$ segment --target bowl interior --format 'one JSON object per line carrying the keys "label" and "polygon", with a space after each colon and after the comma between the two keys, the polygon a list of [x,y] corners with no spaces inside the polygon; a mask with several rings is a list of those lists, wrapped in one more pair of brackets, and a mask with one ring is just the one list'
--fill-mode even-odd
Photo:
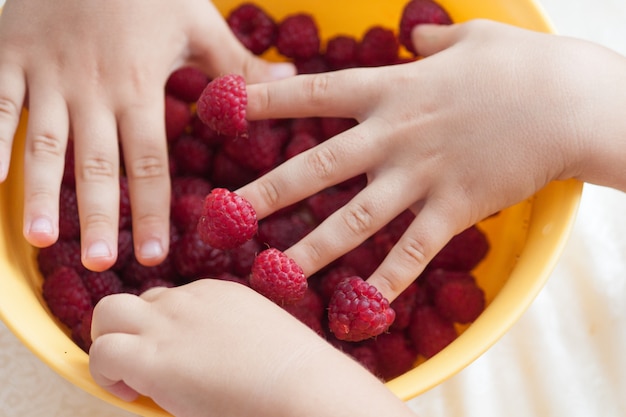
{"label": "bowl interior", "polygon": [[[465,367],[497,341],[522,314],[545,283],[561,252],[573,223],[583,184],[575,181],[553,182],[532,197],[482,222],[480,226],[488,235],[492,247],[488,255],[475,271],[479,283],[486,292],[488,308],[472,325],[460,329],[462,333],[457,340],[442,351],[405,374],[387,382],[388,387],[403,400],[407,400],[433,387]],[[69,381],[96,396],[129,411],[146,416],[169,415],[148,399],[142,398],[132,403],[126,403],[109,394],[94,383],[88,371],[88,356],[73,343],[64,329],[50,313],[41,295],[42,278],[36,267],[36,250],[25,241],[22,234],[23,191],[22,187],[23,155],[26,114],[17,132],[11,172],[7,181],[0,186],[0,316],[11,330],[44,362]],[[259,4],[277,20],[290,13],[308,11],[315,15],[324,39],[339,33],[359,36],[368,28],[376,24],[395,29],[406,0],[344,0],[340,11],[336,3],[311,0],[295,2],[259,0]],[[440,0],[457,23],[473,18],[488,18],[543,32],[552,32],[550,24],[538,6],[531,0],[484,0],[477,3],[458,0]],[[225,15],[242,1],[216,0],[215,4]]]}

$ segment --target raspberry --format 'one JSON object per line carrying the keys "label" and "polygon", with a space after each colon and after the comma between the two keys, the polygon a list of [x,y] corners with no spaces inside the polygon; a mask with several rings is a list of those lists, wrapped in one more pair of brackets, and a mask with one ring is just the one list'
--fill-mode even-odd
{"label": "raspberry", "polygon": [[436,292],[443,285],[450,281],[473,281],[474,279],[470,273],[465,271],[457,271],[441,269],[429,269],[422,274],[419,282],[426,292],[428,299],[432,300]]}
{"label": "raspberry", "polygon": [[269,248],[258,254],[253,263],[250,279],[250,284],[253,289],[280,305],[292,304],[303,298],[308,287],[307,280],[301,267],[293,260],[280,251],[274,248]]}
{"label": "raspberry", "polygon": [[279,23],[276,41],[276,46],[279,52],[287,58],[298,59],[308,59],[318,54],[320,47],[320,39],[317,25],[313,17],[306,13],[298,13],[286,17]]}
{"label": "raspberry", "polygon": [[303,152],[316,146],[319,142],[317,138],[311,134],[306,132],[292,134],[291,138],[284,151],[284,159],[286,160],[291,158],[298,154]]}
{"label": "raspberry", "polygon": [[399,25],[399,41],[406,49],[416,55],[420,52],[415,50],[411,37],[411,33],[415,26],[426,23],[433,24],[447,25],[453,23],[451,18],[445,9],[436,2],[432,0],[411,0],[405,6],[402,13]]}
{"label": "raspberry", "polygon": [[321,222],[337,210],[347,204],[360,190],[359,188],[341,189],[335,187],[331,187],[317,193],[307,199],[306,204],[315,219],[319,222]]}
{"label": "raspberry", "polygon": [[260,242],[283,251],[292,246],[312,230],[312,226],[308,223],[297,213],[291,214],[279,215],[274,215],[266,219],[260,223],[258,232],[259,234],[258,239]]}
{"label": "raspberry", "polygon": [[80,227],[76,192],[74,188],[62,185],[60,190],[59,221],[59,237],[62,239],[77,239],[80,234]]}
{"label": "raspberry", "polygon": [[229,137],[225,142],[223,148],[227,155],[240,164],[249,169],[259,172],[267,170],[272,168],[278,164],[282,155],[283,145],[288,141],[288,130],[282,125],[274,126],[271,120],[262,120],[249,123],[248,139],[243,140],[237,137]]}
{"label": "raspberry", "polygon": [[231,263],[231,259],[227,252],[216,248],[204,242],[196,232],[187,232],[182,235],[180,239],[176,244],[173,251],[173,258],[174,264],[180,275],[189,281],[209,276],[215,276],[230,269]]}
{"label": "raspberry", "polygon": [[99,272],[89,271],[84,273],[82,278],[85,285],[91,296],[91,300],[94,305],[105,296],[112,294],[122,293],[124,286],[122,281],[114,271],[108,270],[107,271]]}
{"label": "raspberry", "polygon": [[37,261],[38,267],[44,278],[54,272],[58,267],[65,266],[69,267],[78,271],[83,269],[81,258],[81,253],[80,242],[77,240],[69,240],[59,239],[53,245],[39,249],[37,256]]}
{"label": "raspberry", "polygon": [[410,337],[419,354],[427,358],[432,357],[456,339],[457,335],[455,328],[452,322],[440,316],[437,312],[434,307],[428,305],[416,306],[410,325],[407,330]]}
{"label": "raspberry", "polygon": [[213,169],[210,177],[215,186],[232,189],[237,189],[256,178],[256,172],[250,168],[243,166],[228,155],[223,149],[219,149],[214,156],[213,165]]}
{"label": "raspberry", "polygon": [[472,270],[485,257],[489,250],[489,243],[487,237],[478,227],[474,225],[455,236],[436,254],[429,264],[429,268],[440,268],[449,270],[468,271]]}
{"label": "raspberry", "polygon": [[408,371],[413,368],[418,357],[417,351],[409,339],[401,332],[382,333],[377,337],[372,345],[377,357],[378,373],[383,380],[390,380]]}
{"label": "raspberry", "polygon": [[226,138],[225,136],[221,135],[203,122],[200,119],[197,114],[194,114],[190,122],[190,134],[195,137],[199,138],[209,146],[213,147],[217,147],[221,146]]}
{"label": "raspberry", "polygon": [[130,191],[128,182],[128,178],[125,176],[119,176],[120,193],[119,226],[119,230],[126,229],[130,229],[132,225],[132,218],[130,198]]}
{"label": "raspberry", "polygon": [[324,334],[322,323],[322,319],[324,308],[322,301],[318,294],[312,290],[307,289],[302,299],[292,304],[286,305],[283,308],[303,323],[320,335]]}
{"label": "raspberry", "polygon": [[92,343],[91,334],[91,326],[93,314],[93,309],[91,309],[85,313],[79,323],[72,327],[71,332],[71,337],[74,342],[84,351],[88,353]]}
{"label": "raspberry", "polygon": [[172,147],[171,151],[176,163],[178,169],[182,175],[201,176],[207,176],[211,171],[213,156],[213,150],[202,139],[188,135],[183,135],[176,140]]}
{"label": "raspberry", "polygon": [[338,35],[328,40],[326,45],[325,58],[329,66],[333,70],[352,68],[358,66],[357,52],[358,48],[358,41],[353,37],[345,35]]}
{"label": "raspberry", "polygon": [[454,322],[464,324],[473,322],[482,312],[485,307],[485,295],[483,290],[477,286],[474,279],[459,279],[457,280],[449,280],[438,287],[434,292],[433,299],[433,303],[438,312],[441,316]]}
{"label": "raspberry", "polygon": [[357,275],[356,269],[348,266],[334,266],[320,277],[317,282],[318,291],[320,295],[326,303],[329,301],[337,286],[342,280]]}
{"label": "raspberry", "polygon": [[357,125],[357,120],[350,118],[328,117],[323,117],[320,121],[323,138],[327,139],[335,136]]}
{"label": "raspberry", "polygon": [[258,225],[255,210],[247,200],[235,193],[223,188],[215,188],[205,198],[197,228],[200,238],[208,244],[222,250],[234,248],[251,239],[257,233]]}
{"label": "raspberry", "polygon": [[244,46],[254,54],[259,55],[263,53],[273,45],[275,41],[277,30],[277,26],[273,19],[262,9],[256,5],[251,3],[244,3],[231,11],[226,20],[229,26],[235,35]]}
{"label": "raspberry", "polygon": [[117,258],[115,264],[110,268],[117,272],[121,271],[127,264],[132,258],[134,254],[132,233],[129,229],[123,229],[118,232],[118,253]]}
{"label": "raspberry", "polygon": [[155,279],[161,279],[174,282],[178,278],[171,257],[168,256],[164,261],[157,265],[153,266],[146,266],[141,264],[133,257],[119,274],[123,282],[128,286],[136,289],[141,287],[143,283]]}
{"label": "raspberry", "polygon": [[232,269],[235,274],[247,277],[251,272],[252,265],[256,256],[263,248],[259,242],[255,239],[252,239],[248,241],[230,251],[230,255],[232,260]]}
{"label": "raspberry", "polygon": [[247,279],[231,273],[229,272],[224,272],[220,274],[219,274],[214,278],[216,279],[226,281],[234,282],[247,286],[249,286]]}
{"label": "raspberry", "polygon": [[395,33],[391,30],[378,26],[374,26],[366,32],[358,45],[357,52],[357,58],[358,62],[361,66],[370,67],[389,65],[397,62],[399,51],[399,43]]}
{"label": "raspberry", "polygon": [[290,128],[290,132],[291,136],[293,136],[301,133],[305,133],[312,136],[318,140],[318,142],[321,137],[321,126],[320,119],[316,117],[308,117],[304,118],[296,118],[291,120]]}
{"label": "raspberry", "polygon": [[187,103],[170,95],[165,95],[165,121],[166,137],[169,142],[173,141],[184,133],[192,117],[191,109]]}
{"label": "raspberry", "polygon": [[326,72],[329,70],[329,66],[326,61],[324,56],[318,54],[308,58],[300,58],[295,60],[294,63],[298,74],[313,74]]}
{"label": "raspberry", "polygon": [[172,199],[177,199],[185,195],[192,194],[204,197],[211,192],[212,186],[210,182],[203,178],[198,176],[178,176],[171,179],[172,194]]}
{"label": "raspberry", "polygon": [[245,80],[242,76],[235,74],[229,74],[214,79],[208,83],[197,102],[197,114],[201,121],[220,134],[235,137],[247,135],[247,125],[246,116],[247,96]]}
{"label": "raspberry", "polygon": [[355,346],[348,350],[348,354],[353,358],[366,369],[371,373],[378,376],[379,375],[378,366],[378,356],[375,351],[373,346],[367,344]]}
{"label": "raspberry", "polygon": [[377,268],[383,259],[378,252],[375,244],[372,239],[367,239],[358,246],[342,256],[338,261],[339,264],[343,266],[348,266],[354,268],[359,276],[370,276]]}
{"label": "raspberry", "polygon": [[409,325],[413,311],[416,305],[426,303],[426,291],[414,281],[390,304],[396,313],[396,317],[391,327],[394,330],[400,330],[405,329]]}
{"label": "raspberry", "polygon": [[353,276],[342,281],[338,285],[329,303],[328,312],[329,328],[339,340],[354,341],[361,341],[380,334],[386,331],[394,320],[396,312],[390,307],[389,303],[376,288],[357,276]]}
{"label": "raspberry", "polygon": [[47,303],[51,311],[62,323],[71,328],[78,324],[82,319],[84,314],[92,308],[91,296],[78,273],[74,269],[67,267],[60,267],[45,279],[43,285],[43,296]]}
{"label": "raspberry", "polygon": [[75,186],[75,164],[74,145],[74,141],[70,139],[67,143],[66,152],[65,151],[64,169],[62,183],[63,184],[72,188],[76,187]]}
{"label": "raspberry", "polygon": [[197,68],[188,66],[186,67],[182,67],[172,72],[168,78],[165,87],[166,93],[175,97],[187,103],[193,103],[197,101],[209,81],[207,75]]}
{"label": "raspberry", "polygon": [[177,229],[183,232],[196,229],[199,220],[202,214],[204,199],[202,196],[195,194],[187,194],[172,200],[171,213],[170,215],[172,223],[177,227]]}

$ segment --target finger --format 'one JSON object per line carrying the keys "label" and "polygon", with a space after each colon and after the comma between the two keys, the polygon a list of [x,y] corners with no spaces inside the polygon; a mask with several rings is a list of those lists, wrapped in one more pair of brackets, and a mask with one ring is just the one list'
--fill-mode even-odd
{"label": "finger", "polygon": [[428,263],[451,238],[457,232],[458,227],[454,222],[450,221],[451,217],[444,208],[432,203],[428,203],[417,213],[416,217],[399,240],[392,248],[380,265],[368,279],[368,283],[376,287],[388,300],[392,301],[421,274]]}
{"label": "finger", "polygon": [[416,50],[423,56],[429,56],[448,48],[458,41],[459,33],[459,25],[454,25],[419,24],[412,30],[412,40]]}
{"label": "finger", "polygon": [[240,195],[249,201],[255,209],[258,219],[263,218],[281,208],[288,206],[316,193],[321,190],[363,173],[371,166],[374,166],[381,156],[374,141],[367,140],[366,137],[385,134],[374,123],[366,122],[350,129],[314,147],[291,158],[273,170],[236,191]]}
{"label": "finger", "polygon": [[139,334],[145,321],[147,313],[147,303],[139,297],[128,293],[121,293],[103,297],[96,305],[93,311],[91,332],[92,340],[109,333],[116,333]]}
{"label": "finger", "polygon": [[390,175],[378,177],[361,191],[350,201],[327,218],[312,231],[293,246],[284,252],[293,259],[303,268],[305,275],[309,276],[359,245],[403,211],[414,201],[413,194],[406,192],[408,185],[400,178],[396,179]]}
{"label": "finger", "polygon": [[247,85],[248,104],[246,110],[246,117],[250,120],[267,119],[271,118],[327,116],[332,117],[342,117],[358,119],[372,107],[378,95],[377,87],[380,77],[384,77],[385,68],[357,68],[346,70],[315,74],[301,75],[270,83]]}
{"label": "finger", "polygon": [[74,139],[76,186],[77,197],[81,228],[82,263],[89,269],[100,271],[112,266],[117,256],[119,213],[119,151],[115,116],[106,108],[81,100],[72,104],[70,111],[72,119],[72,131]]}
{"label": "finger", "polygon": [[8,64],[0,64],[0,183],[6,179],[8,172],[10,163],[13,140],[20,117],[26,91],[24,75],[20,69]]}
{"label": "finger", "polygon": [[101,336],[94,340],[90,348],[89,355],[89,367],[91,375],[96,383],[114,395],[126,401],[133,401],[140,395],[137,391],[129,386],[125,380],[133,373],[137,363],[144,357],[141,354],[141,341],[139,336],[120,333],[114,333]]}
{"label": "finger", "polygon": [[[248,83],[276,80],[292,76],[296,74],[295,64],[285,62],[273,63],[260,58],[251,53],[234,35],[224,19],[211,2],[206,2],[207,13],[195,16],[196,21],[190,41],[195,60],[207,74],[214,77],[230,73],[242,74]],[[211,24],[206,24],[209,19]]]}
{"label": "finger", "polygon": [[29,114],[25,144],[24,159],[25,168],[24,173],[24,235],[27,241],[37,247],[49,246],[57,240],[59,232],[58,226],[60,186],[64,170],[65,154],[69,132],[69,119],[67,107],[64,97],[57,91],[46,87],[49,83],[45,80],[32,79],[30,83],[29,102]]}
{"label": "finger", "polygon": [[161,92],[155,92],[144,97],[142,102],[126,109],[119,117],[119,126],[124,155],[126,174],[128,178],[132,216],[133,237],[136,257],[140,263],[149,266],[156,265],[163,261],[169,248],[169,230],[170,184],[168,154],[163,116],[164,112],[164,99]]}
{"label": "finger", "polygon": [[170,290],[170,288],[162,287],[153,287],[143,292],[139,297],[147,302],[153,302],[159,299],[162,295],[163,291]]}

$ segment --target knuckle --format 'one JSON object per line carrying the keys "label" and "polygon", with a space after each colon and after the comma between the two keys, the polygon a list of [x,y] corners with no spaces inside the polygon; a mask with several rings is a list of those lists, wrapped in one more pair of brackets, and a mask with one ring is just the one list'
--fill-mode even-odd
{"label": "knuckle", "polygon": [[18,118],[21,111],[18,105],[14,101],[4,97],[0,97],[0,118],[8,120],[14,120]]}
{"label": "knuckle", "polygon": [[259,192],[263,202],[269,207],[277,207],[280,202],[280,193],[277,187],[274,182],[267,180],[260,179],[257,184]]}
{"label": "knuckle", "polygon": [[100,230],[104,228],[109,229],[117,228],[117,224],[107,213],[95,211],[84,214],[83,219],[84,225],[86,229],[96,229]]}
{"label": "knuckle", "polygon": [[129,166],[127,172],[130,179],[150,179],[162,177],[168,173],[163,162],[160,158],[152,156],[144,156],[133,160]]}
{"label": "knuckle", "polygon": [[29,151],[35,158],[54,156],[52,157],[60,157],[64,155],[64,146],[61,140],[56,136],[51,134],[43,133],[33,135],[29,141]]}
{"label": "knuckle", "polygon": [[423,242],[412,237],[405,237],[398,242],[398,253],[399,253],[401,262],[409,268],[417,270],[426,264],[428,259],[428,250]]}
{"label": "knuckle", "polygon": [[342,210],[344,221],[348,228],[354,235],[359,236],[366,234],[370,232],[374,222],[374,217],[371,210],[365,205],[357,203],[351,203],[346,206],[344,211]]}
{"label": "knuckle", "polygon": [[310,168],[311,172],[315,178],[322,180],[332,177],[333,174],[336,170],[338,164],[336,156],[330,147],[314,147],[311,151],[307,158],[307,164]]}
{"label": "knuckle", "polygon": [[118,173],[117,170],[117,165],[102,157],[97,156],[88,158],[83,161],[78,171],[80,175],[80,179],[84,181],[88,181],[106,178],[115,178]]}
{"label": "knuckle", "polygon": [[314,74],[306,81],[304,90],[306,94],[308,100],[313,103],[319,103],[327,95],[330,88],[330,74]]}

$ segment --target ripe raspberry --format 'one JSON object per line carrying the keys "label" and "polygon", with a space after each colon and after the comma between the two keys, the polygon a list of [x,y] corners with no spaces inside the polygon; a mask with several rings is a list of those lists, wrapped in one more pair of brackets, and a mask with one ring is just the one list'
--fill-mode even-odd
{"label": "ripe raspberry", "polygon": [[296,118],[291,120],[290,128],[290,132],[291,136],[297,135],[303,133],[310,135],[317,139],[318,141],[321,137],[321,126],[320,119],[316,117],[308,117],[306,118]]}
{"label": "ripe raspberry", "polygon": [[361,66],[370,67],[389,65],[396,63],[398,59],[399,49],[399,43],[395,33],[391,30],[378,26],[374,26],[365,33],[358,45],[357,52],[357,58],[358,62]]}
{"label": "ripe raspberry", "polygon": [[378,252],[375,244],[372,239],[368,239],[358,246],[342,256],[338,261],[339,265],[352,267],[356,270],[358,275],[363,276],[370,276],[376,269],[379,266],[383,259]]}
{"label": "ripe raspberry", "polygon": [[247,286],[249,286],[248,280],[247,279],[229,272],[224,272],[220,274],[219,274],[213,278],[220,280],[234,282]]}
{"label": "ripe raspberry", "polygon": [[485,307],[485,295],[483,290],[477,286],[475,280],[459,279],[446,281],[436,289],[433,296],[433,303],[439,314],[443,317],[454,322],[464,324],[473,322],[482,312]]}
{"label": "ripe raspberry", "polygon": [[53,273],[58,267],[65,266],[78,271],[84,268],[82,264],[80,242],[77,240],[69,240],[59,239],[53,245],[39,249],[37,256],[37,265],[44,278]]}
{"label": "ripe raspberry", "polygon": [[256,212],[250,203],[239,195],[224,188],[215,188],[205,198],[197,228],[200,238],[213,247],[224,250],[234,248],[249,240],[256,234],[258,227]]}
{"label": "ripe raspberry", "polygon": [[320,335],[324,334],[322,323],[324,308],[322,301],[318,294],[314,291],[310,289],[307,289],[302,299],[292,304],[286,305],[283,308],[303,323]]}
{"label": "ripe raspberry", "polygon": [[62,183],[63,184],[72,188],[76,187],[75,186],[75,164],[74,145],[74,141],[70,138],[68,141],[66,149],[64,165],[64,169]]}
{"label": "ripe raspberry", "polygon": [[187,194],[172,200],[170,217],[172,222],[179,231],[185,232],[191,230],[195,230],[202,215],[204,201],[204,197],[196,194]]}
{"label": "ripe raspberry", "polygon": [[335,136],[357,125],[357,120],[350,118],[328,117],[322,117],[320,121],[322,133],[322,139],[327,139]]}
{"label": "ripe raspberry", "polygon": [[178,278],[177,273],[174,267],[173,262],[169,255],[164,261],[157,265],[153,266],[146,266],[141,264],[133,257],[119,274],[126,287],[130,287],[136,289],[140,288],[144,283],[153,279],[161,279],[175,282]]}
{"label": "ripe raspberry", "polygon": [[178,170],[181,175],[198,176],[206,176],[211,172],[213,156],[214,151],[203,140],[193,136],[187,135],[182,135],[173,143],[171,151],[175,161]]}
{"label": "ripe raspberry", "polygon": [[211,183],[202,177],[196,176],[178,176],[171,179],[172,192],[171,193],[172,199],[176,199],[188,194],[193,194],[204,197],[211,192],[212,187]]}
{"label": "ripe raspberry", "polygon": [[319,53],[320,46],[320,40],[318,28],[314,19],[311,15],[304,13],[298,13],[286,17],[279,23],[276,41],[276,46],[279,52],[285,57],[295,59],[308,59]]}
{"label": "ripe raspberry", "polygon": [[130,198],[130,191],[128,182],[128,178],[125,176],[120,176],[119,179],[120,188],[120,192],[119,225],[120,230],[126,229],[130,229],[132,225],[132,218]]}
{"label": "ripe raspberry", "polygon": [[402,330],[408,327],[415,307],[427,302],[426,292],[423,287],[414,282],[413,282],[390,304],[396,313],[396,317],[391,327],[394,330]]}
{"label": "ripe raspberry", "polygon": [[395,311],[390,307],[389,303],[376,288],[357,276],[353,276],[340,282],[329,302],[328,312],[329,328],[339,340],[354,341],[361,341],[380,334],[387,330],[395,318]]}
{"label": "ripe raspberry", "polygon": [[190,134],[195,137],[199,138],[209,146],[212,147],[220,147],[223,143],[226,137],[213,130],[212,128],[205,124],[201,121],[197,114],[194,114],[190,122]]}
{"label": "ripe raspberry", "polygon": [[292,246],[312,230],[312,226],[304,220],[300,214],[296,212],[289,214],[278,214],[265,219],[259,224],[258,235],[258,241],[282,251]]}
{"label": "ripe raspberry", "polygon": [[231,11],[226,20],[229,26],[235,35],[244,46],[254,54],[259,55],[263,53],[273,45],[276,38],[277,26],[273,19],[262,9],[256,5],[251,3],[244,3]]}
{"label": "ripe raspberry", "polygon": [[282,252],[274,248],[269,248],[258,254],[253,264],[250,279],[250,284],[252,288],[276,303],[280,305],[292,304],[303,298],[308,287],[306,278],[302,269],[295,261],[288,257]]}
{"label": "ripe raspberry", "polygon": [[118,272],[122,270],[132,258],[134,254],[132,232],[127,229],[123,229],[118,232],[118,255],[115,264],[110,268],[114,271]]}
{"label": "ripe raspberry", "polygon": [[249,169],[259,172],[271,169],[277,165],[281,159],[283,146],[288,141],[288,131],[286,127],[281,125],[274,125],[272,121],[268,120],[262,120],[249,123],[248,139],[244,139],[236,137],[230,137],[226,139],[223,149],[230,158]]}
{"label": "ripe raspberry", "polygon": [[165,100],[165,119],[166,137],[169,142],[173,141],[183,134],[186,130],[189,123],[192,117],[192,113],[189,105],[185,102],[166,93]]}
{"label": "ripe raspberry", "polygon": [[379,371],[378,356],[373,346],[369,344],[363,344],[352,347],[346,352],[372,374],[378,377],[379,375]]}
{"label": "ripe raspberry", "polygon": [[230,74],[213,79],[206,87],[197,102],[197,114],[201,121],[220,134],[227,136],[242,137],[247,135],[247,125],[246,116],[247,96],[245,80],[242,76],[235,74]]}
{"label": "ripe raspberry", "polygon": [[399,25],[399,41],[406,49],[416,55],[420,52],[416,51],[411,40],[411,33],[415,26],[426,23],[433,24],[447,25],[453,23],[451,18],[445,9],[433,0],[411,0],[405,6],[402,13]]}
{"label": "ripe raspberry", "polygon": [[91,326],[93,314],[93,309],[89,309],[83,316],[80,322],[71,329],[71,337],[74,342],[84,351],[88,353],[92,343],[91,334]]}
{"label": "ripe raspberry", "polygon": [[180,239],[176,244],[173,251],[173,259],[176,269],[180,275],[188,281],[192,281],[201,278],[211,276],[216,276],[230,269],[231,261],[229,254],[225,251],[216,248],[204,242],[196,232],[187,232],[182,235]]}
{"label": "ripe raspberry", "polygon": [[465,271],[471,271],[487,254],[489,250],[489,243],[486,235],[475,225],[455,236],[436,254],[429,264],[428,268],[438,268],[450,270]]}
{"label": "ripe raspberry", "polygon": [[423,355],[424,357],[429,358],[433,356],[455,340],[457,336],[456,330],[452,322],[440,316],[437,312],[434,307],[428,305],[416,306],[410,325],[407,330],[410,337],[419,354]]}
{"label": "ripe raspberry", "polygon": [[214,157],[213,164],[213,169],[210,178],[216,187],[220,187],[232,189],[237,189],[253,180],[257,177],[256,172],[250,168],[244,166],[229,156],[224,149],[218,149]]}
{"label": "ripe raspberry", "polygon": [[429,300],[433,300],[436,292],[443,285],[451,281],[473,281],[474,279],[470,273],[466,271],[456,271],[437,268],[439,269],[429,269],[423,272],[420,278],[419,282],[426,292],[426,295]]}
{"label": "ripe raspberry", "polygon": [[301,132],[302,133],[297,133],[291,136],[291,138],[284,151],[284,159],[286,160],[291,158],[298,154],[303,152],[316,146],[319,142],[317,138],[309,133]]}
{"label": "ripe raspberry", "polygon": [[345,279],[357,275],[357,271],[353,268],[348,266],[333,266],[316,281],[316,286],[320,295],[325,302],[328,303],[338,284]]}
{"label": "ripe raspberry", "polygon": [[82,319],[84,314],[92,308],[91,296],[78,273],[74,269],[67,267],[60,267],[45,279],[43,285],[43,296],[47,303],[51,311],[62,323],[71,328],[78,324]]}
{"label": "ripe raspberry", "polygon": [[60,190],[59,215],[59,237],[62,239],[77,239],[80,234],[80,228],[76,190],[72,187],[62,185]]}
{"label": "ripe raspberry", "polygon": [[193,103],[197,101],[209,81],[207,75],[197,68],[188,66],[179,68],[171,73],[166,83],[165,88],[166,93],[175,97],[187,103]]}
{"label": "ripe raspberry", "polygon": [[325,58],[329,66],[332,70],[336,70],[357,67],[358,65],[357,53],[358,47],[358,42],[354,37],[345,35],[338,35],[328,40],[326,45]]}
{"label": "ripe raspberry", "polygon": [[82,277],[84,283],[91,296],[92,303],[95,305],[99,300],[108,295],[115,294],[123,292],[124,285],[118,274],[111,270],[101,272],[89,271],[84,273]]}
{"label": "ripe raspberry", "polygon": [[378,373],[382,379],[387,381],[396,377],[408,371],[413,368],[418,357],[417,351],[411,342],[403,332],[392,332],[381,334],[373,341],[372,345],[377,357],[378,369]]}
{"label": "ripe raspberry", "polygon": [[232,261],[232,269],[234,273],[240,276],[245,277],[249,276],[255,257],[264,248],[256,239],[252,239],[229,251]]}
{"label": "ripe raspberry", "polygon": [[306,204],[314,218],[316,221],[320,222],[324,220],[338,209],[346,205],[360,190],[360,188],[341,189],[337,187],[330,187],[313,195],[306,200]]}
{"label": "ripe raspberry", "polygon": [[303,58],[295,59],[294,64],[296,68],[297,74],[313,74],[326,72],[330,69],[328,64],[326,61],[324,56],[318,54],[308,58]]}

